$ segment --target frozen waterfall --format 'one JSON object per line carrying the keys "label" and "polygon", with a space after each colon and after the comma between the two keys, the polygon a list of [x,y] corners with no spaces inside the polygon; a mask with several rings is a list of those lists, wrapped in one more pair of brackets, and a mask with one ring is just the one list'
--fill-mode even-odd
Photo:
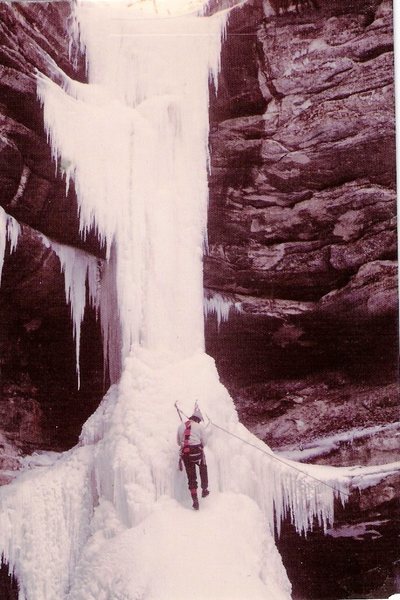
{"label": "frozen waterfall", "polygon": [[[133,348],[146,348],[166,361],[203,351],[202,260],[207,208],[208,114],[208,82],[210,73],[216,79],[218,71],[221,37],[224,26],[224,17],[202,18],[190,15],[180,18],[151,18],[151,1],[130,4],[77,3],[75,15],[79,28],[81,42],[86,48],[90,85],[83,85],[66,79],[64,89],[39,76],[38,87],[54,158],[67,166],[65,173],[68,182],[72,177],[77,190],[82,234],[94,227],[107,249],[107,257],[115,249],[115,282],[122,337],[122,362]],[[119,348],[109,348],[110,352],[119,352]]]}
{"label": "frozen waterfall", "polygon": [[[29,469],[0,491],[0,551],[20,584],[19,600],[186,600],[188,580],[192,600],[289,599],[290,585],[273,540],[274,520],[289,512],[299,531],[307,531],[316,519],[324,526],[333,519],[334,488],[345,490],[349,477],[336,469],[305,467],[310,475],[317,474],[320,482],[290,467],[290,461],[276,462],[270,449],[240,425],[232,400],[220,382],[213,360],[204,353],[204,330],[202,260],[206,232],[208,147],[208,86],[210,77],[217,81],[221,46],[228,13],[202,16],[207,3],[196,0],[130,0],[125,2],[95,0],[75,3],[75,33],[87,58],[89,84],[76,83],[65,76],[62,88],[39,74],[38,89],[53,155],[68,182],[73,181],[77,191],[82,236],[93,228],[106,248],[106,262],[100,266],[77,252],[54,246],[65,274],[66,298],[70,302],[79,363],[79,335],[88,280],[90,300],[101,318],[106,358],[113,385],[84,426],[78,446],[58,456],[53,464]],[[197,399],[204,413],[234,436],[211,426],[207,452],[212,492],[196,514],[190,508],[185,476],[177,468],[175,400],[188,415]],[[223,319],[226,306],[219,301],[210,307]]]}

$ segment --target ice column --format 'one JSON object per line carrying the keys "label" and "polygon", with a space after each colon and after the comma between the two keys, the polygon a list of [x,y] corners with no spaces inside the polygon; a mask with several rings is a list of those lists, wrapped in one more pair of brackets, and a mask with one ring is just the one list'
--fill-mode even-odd
{"label": "ice column", "polygon": [[[110,355],[121,351],[109,344],[109,363],[120,364],[133,347],[156,353],[159,360],[169,362],[204,350],[203,295],[202,260],[208,197],[207,169],[208,151],[208,79],[218,73],[221,39],[226,17],[203,18],[195,16],[154,18],[166,3],[113,4],[88,2],[77,4],[75,15],[87,56],[89,85],[79,84],[65,78],[64,90],[40,75],[38,79],[38,91],[43,103],[45,120],[54,155],[65,167],[67,179],[73,178],[77,190],[82,234],[94,227],[105,245],[109,262],[114,248],[113,266],[121,333],[122,358]],[[168,3],[173,12],[179,3]]]}

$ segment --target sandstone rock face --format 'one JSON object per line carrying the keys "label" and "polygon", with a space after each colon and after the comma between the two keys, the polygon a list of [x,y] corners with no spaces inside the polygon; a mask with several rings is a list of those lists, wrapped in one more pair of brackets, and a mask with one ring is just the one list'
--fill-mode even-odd
{"label": "sandstone rock face", "polygon": [[[256,384],[243,388],[240,393],[239,411],[242,419],[255,434],[266,441],[275,449],[300,449],[306,446],[308,441],[327,438],[334,432],[356,431],[360,429],[397,421],[398,412],[398,390],[395,384],[376,386],[369,385],[360,382],[356,384],[335,372],[326,372],[322,375],[290,380],[276,380],[267,384]],[[364,458],[354,442],[354,464],[352,456],[343,454],[338,462],[333,455],[327,459],[316,460],[313,456],[313,462],[339,465],[362,464],[379,464],[374,457],[374,452],[383,458],[385,449],[384,436],[381,435],[379,449],[370,442],[371,451]],[[400,448],[397,432],[392,430],[387,433],[390,439],[397,438],[396,444],[387,447],[387,457],[381,462],[394,462],[397,458]],[[269,398],[268,405],[263,407],[260,398]],[[350,447],[353,447],[352,436],[349,436]],[[298,458],[302,461],[301,449]]]}
{"label": "sandstone rock face", "polygon": [[15,472],[21,468],[21,456],[43,445],[44,434],[42,426],[43,414],[40,404],[36,399],[37,390],[28,380],[18,385],[14,384],[4,385],[0,406],[1,429],[0,434],[0,485],[9,483],[14,476]]}
{"label": "sandstone rock face", "polygon": [[[246,380],[244,364],[251,355],[252,367],[247,381],[304,374],[332,367],[353,377],[368,376],[382,368],[393,381],[397,350],[397,308],[396,231],[392,11],[390,1],[302,2],[298,13],[291,2],[264,3],[264,14],[257,3],[253,8],[253,21],[249,21],[249,49],[258,68],[258,87],[266,103],[257,110],[241,110],[236,102],[237,114],[218,113],[211,134],[212,165],[209,224],[210,249],[205,261],[205,285],[231,296],[233,302],[241,301],[242,313],[231,320],[230,326],[222,326],[217,340],[213,323],[208,324],[208,347],[221,366],[222,376],[232,391]],[[243,22],[234,22],[228,32],[228,45],[236,46],[236,32],[242,29],[247,16],[243,13]],[[249,68],[243,81],[255,83]],[[232,350],[229,359],[222,355],[223,346]],[[222,81],[223,85],[234,87],[234,81]]]}
{"label": "sandstone rock face", "polygon": [[392,20],[385,3],[377,8],[372,23],[366,25],[361,14],[352,12],[352,3],[343,3],[343,15],[331,10],[266,19],[258,25],[259,77],[267,108],[262,114],[226,120],[216,125],[211,136],[212,161],[210,226],[211,247],[206,266],[206,281],[209,286],[235,292],[239,290],[256,295],[269,294],[279,298],[318,299],[350,277],[367,261],[394,257],[395,251],[394,134]]}
{"label": "sandstone rock face", "polygon": [[[304,445],[321,439],[398,421],[399,393],[397,374],[398,339],[397,318],[398,294],[397,284],[392,16],[389,1],[319,2],[319,12],[306,2],[299,14],[285,2],[274,2],[276,12],[264,1],[264,16],[254,9],[247,52],[258,66],[257,82],[249,68],[241,67],[245,89],[251,80],[251,103],[243,109],[233,79],[222,80],[222,100],[227,87],[231,90],[234,108],[229,112],[221,99],[215,106],[211,140],[212,165],[209,222],[209,254],[205,260],[205,281],[209,289],[222,293],[235,305],[240,302],[240,311],[232,310],[229,322],[219,326],[210,318],[207,323],[207,350],[215,357],[222,378],[235,399],[241,420],[255,433],[275,449],[294,448],[300,460]],[[388,544],[387,557],[396,554],[387,534],[377,522],[388,523],[398,514],[399,476],[394,474],[361,493],[354,489],[347,510],[336,510],[340,535],[334,530],[335,546],[357,557],[355,532],[364,531],[365,548],[370,545],[372,528],[379,530],[373,550],[379,557],[381,538]],[[352,443],[351,436],[333,452],[314,461],[339,465],[397,461],[398,455],[398,430],[390,429]],[[286,532],[281,542],[282,556],[296,586],[301,565],[285,546]],[[353,582],[358,576],[367,589],[379,588],[376,570],[384,563],[381,557],[369,576],[348,575]],[[235,33],[245,27],[239,16],[228,31],[228,47],[237,45]],[[358,593],[349,579],[332,592],[346,598]],[[315,533],[315,554],[320,555],[326,538]],[[297,537],[287,544],[307,554]],[[322,591],[309,588],[307,597],[322,597]],[[262,93],[264,105],[258,99],[254,86]],[[326,547],[326,558],[336,551]],[[289,11],[277,9],[285,3]]]}

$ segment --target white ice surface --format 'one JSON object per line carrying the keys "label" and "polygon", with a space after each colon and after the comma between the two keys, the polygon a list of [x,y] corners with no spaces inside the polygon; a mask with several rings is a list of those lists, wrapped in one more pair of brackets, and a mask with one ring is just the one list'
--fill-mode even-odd
{"label": "white ice surface", "polygon": [[[208,191],[207,175],[208,155],[208,82],[210,77],[217,78],[221,40],[225,24],[224,16],[157,19],[132,18],[132,7],[120,2],[108,3],[77,3],[76,10],[81,42],[86,49],[90,86],[64,78],[64,90],[43,76],[38,75],[38,92],[43,104],[45,122],[54,157],[64,172],[67,182],[73,179],[77,191],[82,235],[94,228],[107,249],[107,258],[114,268],[108,273],[109,287],[115,290],[114,300],[106,299],[107,310],[100,309],[104,332],[112,331],[117,312],[122,350],[120,344],[108,343],[108,364],[122,364],[132,347],[146,347],[158,352],[160,360],[166,361],[204,350],[203,319],[202,257],[206,226]],[[142,2],[141,8],[152,11],[152,2]],[[111,381],[116,381],[121,372],[116,369]]]}
{"label": "white ice surface", "polygon": [[[101,537],[88,546],[76,575],[69,599],[74,600],[85,600],[143,598],[150,600],[246,600],[276,600],[290,597],[290,587],[285,577],[280,558],[262,515],[255,503],[246,496],[228,493],[209,496],[202,506],[202,510],[195,514],[171,498],[161,498],[152,514],[137,526],[117,533],[111,540]],[[103,518],[102,512],[109,513],[109,507],[99,506],[99,519]]]}
{"label": "white ice surface", "polygon": [[52,600],[64,598],[70,583],[74,567],[88,533],[88,528],[95,501],[92,495],[93,488],[90,484],[90,457],[92,449],[89,447],[77,449],[64,455],[51,467],[41,467],[24,473],[12,483],[0,489],[0,547],[3,558],[17,578],[20,588],[19,599]]}

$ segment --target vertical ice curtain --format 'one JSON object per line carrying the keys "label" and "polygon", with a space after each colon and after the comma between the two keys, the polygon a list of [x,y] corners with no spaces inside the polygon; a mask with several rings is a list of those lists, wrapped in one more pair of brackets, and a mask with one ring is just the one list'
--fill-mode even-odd
{"label": "vertical ice curtain", "polygon": [[89,84],[80,84],[65,77],[62,88],[40,74],[38,78],[38,93],[43,104],[45,123],[54,158],[65,174],[67,186],[73,180],[77,192],[82,236],[93,228],[105,246],[108,260],[107,285],[101,286],[99,302],[106,356],[112,380],[118,380],[124,359],[132,348],[157,355],[157,362],[169,362],[204,350],[202,257],[205,237],[208,195],[207,171],[208,161],[208,81],[218,77],[221,43],[227,13],[206,17],[199,16],[207,3],[197,2],[137,0],[132,2],[77,2],[74,11],[75,34],[86,54]]}

